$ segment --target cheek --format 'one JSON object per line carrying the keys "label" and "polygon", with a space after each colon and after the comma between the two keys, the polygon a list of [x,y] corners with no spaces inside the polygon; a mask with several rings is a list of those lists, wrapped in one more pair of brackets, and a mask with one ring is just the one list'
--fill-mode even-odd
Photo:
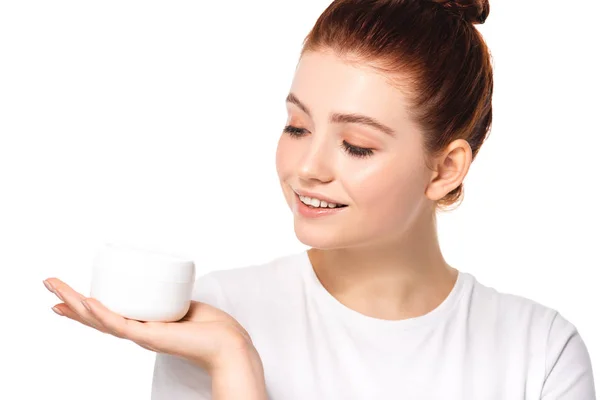
{"label": "cheek", "polygon": [[393,160],[379,164],[374,164],[364,169],[358,173],[348,178],[347,186],[358,209],[363,213],[368,214],[368,218],[384,223],[398,224],[398,220],[409,219],[424,198],[424,180],[423,169],[419,160],[403,159],[399,157]]}
{"label": "cheek", "polygon": [[290,174],[291,166],[293,162],[290,157],[293,156],[293,152],[291,151],[290,140],[284,135],[282,135],[279,140],[277,145],[276,154],[276,167],[277,173],[280,179],[285,179]]}

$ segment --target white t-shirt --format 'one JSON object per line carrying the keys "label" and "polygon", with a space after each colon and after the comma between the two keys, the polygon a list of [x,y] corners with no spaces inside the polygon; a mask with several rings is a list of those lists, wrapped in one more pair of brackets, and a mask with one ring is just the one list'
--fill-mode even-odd
{"label": "white t-shirt", "polygon": [[[596,400],[590,355],[575,327],[557,312],[526,298],[502,293],[481,284],[469,273],[459,272],[457,282],[448,296],[437,308],[422,316],[398,321],[380,320],[360,314],[338,302],[320,283],[311,265],[307,251],[274,259],[263,265],[212,272],[198,279],[193,296],[195,300],[208,303],[229,313],[249,332],[263,362],[269,398],[275,400],[349,400],[353,399],[468,400]],[[200,368],[181,358],[157,353],[153,379],[152,400],[195,400],[210,399],[210,377]]]}

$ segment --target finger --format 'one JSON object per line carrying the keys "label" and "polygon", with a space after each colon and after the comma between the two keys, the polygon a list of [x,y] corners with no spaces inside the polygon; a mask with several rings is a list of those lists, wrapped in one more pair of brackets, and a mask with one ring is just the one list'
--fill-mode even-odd
{"label": "finger", "polygon": [[100,331],[104,333],[108,333],[105,328],[100,325],[95,324],[92,322],[83,319],[69,307],[63,303],[59,303],[52,308],[57,310],[60,315],[78,322],[89,327]]}
{"label": "finger", "polygon": [[85,321],[87,326],[98,326],[102,324],[99,321],[95,320],[93,316],[84,306],[81,302],[85,297],[71,288],[69,285],[56,278],[51,278],[44,281],[49,284],[55,295],[69,308],[78,316],[77,320]]}
{"label": "finger", "polygon": [[151,346],[152,338],[161,329],[159,324],[148,325],[136,320],[127,319],[109,310],[97,300],[93,298],[88,298],[84,301],[89,305],[90,311],[95,320],[99,321],[101,325],[105,327],[110,334],[121,338],[128,339],[140,344]]}

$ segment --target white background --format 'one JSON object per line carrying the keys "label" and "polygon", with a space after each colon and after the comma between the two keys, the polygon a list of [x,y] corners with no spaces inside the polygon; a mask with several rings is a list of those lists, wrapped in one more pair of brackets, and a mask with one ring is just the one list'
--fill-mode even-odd
{"label": "white background", "polygon": [[[105,241],[127,241],[187,255],[197,261],[198,273],[258,263],[305,248],[294,236],[291,215],[280,192],[274,164],[276,143],[286,119],[284,100],[289,89],[302,40],[330,0],[274,1],[20,1],[0,2],[0,183],[1,353],[0,398],[13,399],[149,399],[154,355],[134,344],[95,331],[54,314],[49,308],[59,301],[43,287],[42,280],[55,275],[88,295],[92,255]],[[556,309],[579,328],[600,377],[600,338],[598,281],[600,225],[598,150],[600,146],[598,60],[598,3],[592,0],[569,3],[554,1],[492,0],[491,16],[480,29],[493,52],[495,71],[494,122],[492,132],[466,178],[466,198],[459,210],[440,216],[438,231],[447,262],[499,290],[524,296]]]}

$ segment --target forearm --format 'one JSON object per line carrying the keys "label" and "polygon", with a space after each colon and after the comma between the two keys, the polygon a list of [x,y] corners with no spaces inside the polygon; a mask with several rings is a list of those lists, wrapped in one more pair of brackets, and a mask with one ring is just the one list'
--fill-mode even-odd
{"label": "forearm", "polygon": [[257,353],[253,351],[247,354],[239,355],[230,358],[225,366],[218,369],[212,376],[212,398],[215,400],[268,400],[267,396],[262,363]]}

